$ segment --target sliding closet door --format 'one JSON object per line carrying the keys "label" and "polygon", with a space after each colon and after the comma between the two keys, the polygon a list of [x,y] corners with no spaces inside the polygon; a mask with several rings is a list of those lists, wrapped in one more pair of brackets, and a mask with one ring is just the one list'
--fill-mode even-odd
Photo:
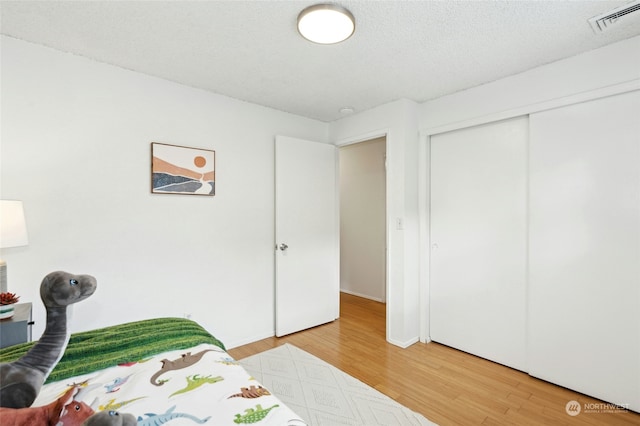
{"label": "sliding closet door", "polygon": [[431,136],[431,207],[430,336],[433,340],[523,371],[527,368],[525,354],[526,207],[528,119],[522,117],[490,124]]}
{"label": "sliding closet door", "polygon": [[640,120],[640,91],[624,94],[531,115],[530,168],[530,266],[529,321],[530,374],[616,404],[628,404],[632,410],[640,411]]}

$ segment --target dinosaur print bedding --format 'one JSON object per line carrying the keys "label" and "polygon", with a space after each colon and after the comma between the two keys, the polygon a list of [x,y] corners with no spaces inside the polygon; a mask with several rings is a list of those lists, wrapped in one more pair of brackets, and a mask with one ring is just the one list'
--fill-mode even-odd
{"label": "dinosaur print bedding", "polygon": [[[176,318],[166,318],[126,324],[72,335],[65,354],[36,399],[34,406],[45,405],[58,398],[73,385],[81,388],[75,399],[89,405],[96,411],[113,410],[134,415],[138,420],[138,426],[167,424],[171,426],[204,424],[209,425],[306,425],[302,419],[248,374],[225,350],[223,345],[194,322]],[[9,351],[0,351],[0,360],[7,361],[28,349],[28,343],[21,348],[11,347]]]}

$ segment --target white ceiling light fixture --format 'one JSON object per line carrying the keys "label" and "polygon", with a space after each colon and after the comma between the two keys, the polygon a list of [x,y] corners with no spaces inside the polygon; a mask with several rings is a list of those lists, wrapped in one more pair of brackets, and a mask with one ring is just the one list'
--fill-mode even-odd
{"label": "white ceiling light fixture", "polygon": [[305,38],[310,41],[321,44],[335,44],[347,39],[355,32],[355,20],[352,14],[346,9],[338,5],[332,4],[318,4],[305,8],[298,16],[298,32]]}

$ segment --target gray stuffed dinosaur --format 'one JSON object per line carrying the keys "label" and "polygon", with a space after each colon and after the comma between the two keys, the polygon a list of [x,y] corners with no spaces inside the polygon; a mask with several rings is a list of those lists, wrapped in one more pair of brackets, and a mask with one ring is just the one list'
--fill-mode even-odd
{"label": "gray stuffed dinosaur", "polygon": [[136,426],[138,422],[135,417],[131,414],[123,413],[125,414],[120,413],[116,411],[101,411],[88,418],[81,426]]}
{"label": "gray stuffed dinosaur", "polygon": [[97,285],[96,279],[89,275],[74,275],[66,272],[59,271],[48,274],[43,280],[40,289],[40,295],[46,309],[47,318],[45,331],[37,343],[22,358],[10,363],[0,364],[0,407],[19,408],[30,407],[38,395],[43,384],[62,356],[66,348],[70,335],[67,325],[67,307],[89,297],[95,292]]}

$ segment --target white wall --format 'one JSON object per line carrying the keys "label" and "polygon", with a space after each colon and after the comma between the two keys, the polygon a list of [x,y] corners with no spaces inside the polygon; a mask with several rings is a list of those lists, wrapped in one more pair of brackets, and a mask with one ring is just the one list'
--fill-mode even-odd
{"label": "white wall", "polygon": [[[38,294],[40,281],[48,272],[59,270],[96,275],[99,284],[96,294],[74,307],[73,332],[156,316],[182,316],[189,313],[230,347],[274,335],[274,193],[273,174],[274,136],[278,134],[328,142],[328,124],[223,97],[3,36],[2,42],[1,198],[23,199],[29,235],[29,246],[1,251],[9,267],[9,288],[34,304],[34,339],[44,330],[45,316]],[[154,141],[216,150],[216,197],[150,194],[150,143]]]}
{"label": "white wall", "polygon": [[344,292],[382,302],[386,302],[386,174],[385,170],[386,138],[381,137],[371,140],[344,146],[339,149],[340,184],[340,290]]}
{"label": "white wall", "polygon": [[[418,131],[487,120],[512,110],[525,111],[538,103],[637,80],[640,76],[640,36],[473,89],[421,104],[403,99],[326,124],[223,97],[8,38],[2,36],[1,189],[2,198],[24,199],[30,237],[29,247],[1,250],[9,265],[9,290],[19,292],[25,301],[34,301],[37,339],[44,327],[44,311],[39,305],[37,293],[42,276],[55,269],[92,273],[99,279],[99,292],[75,308],[73,331],[153,316],[190,313],[232,347],[273,334],[273,137],[278,134],[340,144],[387,135],[388,247],[388,340],[403,347],[416,341],[419,334],[420,310],[420,259],[419,240],[418,183]],[[153,195],[149,194],[150,144],[152,140],[217,150],[217,194],[213,199],[190,196]],[[396,218],[403,218],[404,230],[395,229]]]}
{"label": "white wall", "polygon": [[419,108],[419,128],[431,134],[449,130],[529,113],[554,102],[561,102],[563,98],[575,96],[591,91],[632,82],[640,78],[640,36],[536,68],[513,76],[421,104]]}
{"label": "white wall", "polygon": [[[418,140],[417,103],[403,99],[330,123],[330,138],[338,146],[358,141],[363,141],[387,134],[387,241],[388,247],[387,284],[387,340],[394,344],[404,347],[416,342],[419,336],[419,285],[418,190]],[[395,223],[398,218],[404,222],[404,229],[397,229]]]}

